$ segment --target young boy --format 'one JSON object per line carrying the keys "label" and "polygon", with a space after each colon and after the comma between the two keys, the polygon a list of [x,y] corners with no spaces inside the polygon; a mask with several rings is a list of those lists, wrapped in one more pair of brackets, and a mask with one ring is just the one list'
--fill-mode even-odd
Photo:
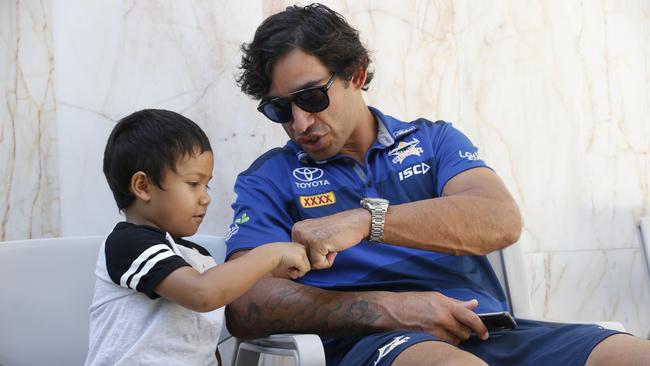
{"label": "young boy", "polygon": [[118,223],[108,237],[99,252],[96,270],[97,277],[93,302],[90,308],[90,342],[86,365],[217,365],[215,354],[223,316],[223,306],[243,294],[260,278],[270,272],[295,279],[305,274],[310,268],[303,245],[293,243],[273,243],[259,247],[239,259],[217,266],[205,248],[181,238],[195,234],[205,215],[211,199],[207,191],[213,168],[213,154],[207,137],[197,124],[176,113],[163,110],[144,110],[132,114],[119,121],[109,137],[104,155],[103,170],[119,209],[125,213],[126,221]]}

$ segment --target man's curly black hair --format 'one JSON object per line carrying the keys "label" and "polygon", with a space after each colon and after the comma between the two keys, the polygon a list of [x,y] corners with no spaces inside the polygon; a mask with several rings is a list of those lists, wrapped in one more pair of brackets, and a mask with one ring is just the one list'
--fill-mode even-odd
{"label": "man's curly black hair", "polygon": [[[243,71],[237,78],[237,82],[243,92],[258,100],[266,96],[270,88],[272,68],[277,61],[293,49],[298,48],[309,54],[316,56],[324,65],[344,80],[349,81],[357,68],[368,69],[370,62],[369,53],[360,41],[358,31],[350,26],[342,15],[321,4],[316,3],[304,7],[296,6],[287,7],[285,11],[270,16],[258,27],[251,43],[242,45],[243,56],[240,67]],[[366,90],[374,74],[369,71],[363,89]]]}

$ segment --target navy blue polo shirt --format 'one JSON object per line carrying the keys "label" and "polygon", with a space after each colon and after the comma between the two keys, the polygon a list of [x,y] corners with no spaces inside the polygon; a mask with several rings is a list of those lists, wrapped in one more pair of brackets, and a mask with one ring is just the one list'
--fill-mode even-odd
{"label": "navy blue polo shirt", "polygon": [[[349,156],[339,154],[325,161],[314,161],[292,141],[261,156],[245,171],[238,175],[235,185],[236,199],[232,206],[235,214],[227,239],[227,255],[271,242],[291,240],[291,229],[294,223],[309,218],[316,218],[360,207],[359,201],[365,197],[381,197],[389,200],[392,205],[439,197],[447,181],[465,170],[487,166],[478,156],[477,149],[466,136],[446,122],[418,119],[409,123],[398,120],[370,107],[379,124],[378,137],[366,154],[364,166]],[[311,271],[296,282],[320,288],[345,291],[373,290],[396,291],[436,291],[460,300],[479,299],[478,313],[507,310],[505,296],[489,263],[484,256],[458,256],[382,243],[374,244],[362,241],[356,245],[339,253],[331,269]]]}

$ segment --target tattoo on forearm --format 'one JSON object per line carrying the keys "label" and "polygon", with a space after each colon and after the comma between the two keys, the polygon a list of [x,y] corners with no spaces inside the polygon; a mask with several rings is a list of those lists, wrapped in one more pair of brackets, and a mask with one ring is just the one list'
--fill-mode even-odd
{"label": "tattoo on forearm", "polygon": [[251,301],[248,305],[246,314],[240,317],[241,324],[245,324],[247,328],[252,329],[259,328],[260,324],[260,309],[258,305]]}
{"label": "tattoo on forearm", "polygon": [[280,331],[289,331],[290,329],[290,327],[287,322],[284,321],[280,319],[275,319],[270,323],[272,323],[271,328]]}
{"label": "tattoo on forearm", "polygon": [[[250,331],[252,335],[259,336],[264,334],[289,332],[296,333],[313,332],[325,336],[361,335],[376,331],[376,322],[382,315],[380,310],[374,302],[371,296],[366,294],[362,297],[353,296],[349,297],[334,293],[286,282],[283,286],[276,286],[274,291],[269,293],[266,289],[262,291],[263,295],[254,299],[249,298],[245,308],[245,313],[237,317],[239,326]],[[263,282],[257,286],[264,286]]]}
{"label": "tattoo on forearm", "polygon": [[278,294],[276,300],[279,302],[278,305],[283,307],[288,308],[292,306],[300,304],[302,298],[301,293],[290,287],[286,287],[281,289]]}
{"label": "tattoo on forearm", "polygon": [[357,326],[362,328],[370,326],[381,316],[379,313],[375,312],[370,309],[368,301],[362,301],[353,302],[348,308],[345,315],[347,320],[353,324],[356,324]]}

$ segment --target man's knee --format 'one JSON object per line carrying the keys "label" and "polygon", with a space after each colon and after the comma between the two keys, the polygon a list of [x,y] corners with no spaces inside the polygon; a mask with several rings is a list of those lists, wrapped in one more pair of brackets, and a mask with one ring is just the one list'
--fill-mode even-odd
{"label": "man's knee", "polygon": [[410,366],[414,365],[431,366],[483,366],[488,365],[477,357],[450,344],[438,341],[428,341],[416,344],[410,347],[399,355],[392,364],[392,366]]}
{"label": "man's knee", "polygon": [[646,364],[650,358],[650,341],[642,339],[626,334],[617,334],[609,337],[600,342],[592,351],[587,360],[585,366],[616,365],[637,365]]}

